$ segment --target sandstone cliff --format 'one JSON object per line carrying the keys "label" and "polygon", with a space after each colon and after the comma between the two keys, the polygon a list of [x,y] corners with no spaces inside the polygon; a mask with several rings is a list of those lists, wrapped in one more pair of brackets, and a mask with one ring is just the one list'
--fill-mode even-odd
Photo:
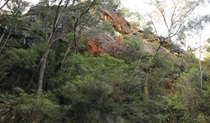
{"label": "sandstone cliff", "polygon": [[[115,13],[108,10],[106,10],[102,13],[101,18],[102,21],[107,21],[114,29],[115,35],[112,36],[104,33],[100,34],[100,36],[96,36],[91,38],[86,38],[86,46],[87,50],[91,52],[95,55],[97,55],[103,52],[109,53],[111,55],[115,57],[118,51],[126,50],[126,47],[121,44],[123,42],[124,38],[124,36],[136,37],[138,36],[142,37],[141,41],[139,38],[139,41],[141,45],[141,49],[145,52],[147,52],[151,54],[153,56],[157,49],[159,44],[159,40],[157,36],[153,35],[149,36],[149,38],[144,39],[142,36],[144,32],[143,30],[139,30],[137,27],[133,26],[126,20],[122,17]],[[181,49],[175,44],[169,41],[164,41],[160,49],[160,52],[170,52],[174,54],[175,56],[179,57],[183,57],[183,50]]]}
{"label": "sandstone cliff", "polygon": [[[109,10],[105,10],[101,12],[100,23],[106,22],[113,27],[114,34],[107,33],[106,27],[105,29],[103,29],[97,30],[97,26],[96,28],[95,25],[89,25],[88,29],[85,30],[80,33],[84,33],[83,36],[85,40],[85,50],[89,51],[95,56],[100,55],[100,53],[107,53],[111,55],[112,56],[117,56],[118,52],[125,50],[126,50],[126,46],[122,43],[124,40],[125,36],[131,37],[141,37],[141,39],[138,39],[141,45],[141,49],[145,52],[147,52],[152,55],[155,53],[159,45],[159,41],[158,37],[153,34],[150,36],[146,38],[142,37],[142,36],[145,32],[132,25],[125,19],[114,12]],[[42,6],[33,6],[35,7],[31,7],[29,11],[25,14],[23,18],[26,18],[27,22],[24,26],[24,30],[28,31],[26,26],[34,26],[32,23],[36,22],[38,20],[39,22],[41,17],[43,19],[42,15],[44,12],[44,10]],[[174,55],[178,57],[182,57],[183,55],[183,50],[181,50],[178,46],[173,43],[169,41],[164,41],[160,49],[160,52],[170,52],[174,54]],[[65,20],[61,20],[59,28],[62,31],[58,32],[61,34],[59,38],[62,40],[69,31],[74,30],[71,28],[73,28],[71,24],[69,24],[69,19],[73,19],[71,18],[67,18],[65,14],[64,16]],[[27,33],[27,34],[23,32],[25,34],[13,34],[11,35],[21,36],[18,38],[23,38],[33,40],[34,38],[38,39],[37,38],[40,32],[38,29],[39,32],[34,32],[33,36]],[[89,30],[95,30],[95,35],[91,36],[84,34]],[[54,11],[56,6],[53,6],[49,9],[53,12]],[[47,29],[45,30],[50,30],[50,27],[44,27]]]}

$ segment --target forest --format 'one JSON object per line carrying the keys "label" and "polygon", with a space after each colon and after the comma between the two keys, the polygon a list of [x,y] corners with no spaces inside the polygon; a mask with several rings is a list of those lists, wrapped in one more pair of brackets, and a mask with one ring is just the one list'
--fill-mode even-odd
{"label": "forest", "polygon": [[[209,39],[203,40],[202,36],[202,32],[210,21],[210,15],[195,16],[193,13],[200,7],[207,6],[210,1],[202,0],[147,0],[147,5],[154,7],[154,10],[144,16],[137,12],[133,12],[122,6],[121,0],[39,0],[38,4],[33,5],[27,0],[6,0],[0,2],[0,119],[0,123],[210,123],[210,58],[208,54],[210,51],[210,33]],[[198,47],[193,47],[189,46],[185,48],[187,42],[191,42],[195,35],[198,37]],[[165,34],[160,34],[165,28]],[[160,29],[157,25],[161,25]]]}

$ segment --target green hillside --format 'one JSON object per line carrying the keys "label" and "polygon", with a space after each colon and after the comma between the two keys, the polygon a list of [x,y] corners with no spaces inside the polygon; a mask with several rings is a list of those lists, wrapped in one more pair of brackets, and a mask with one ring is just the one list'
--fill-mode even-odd
{"label": "green hillside", "polygon": [[[122,8],[119,0],[86,0],[84,3],[79,0],[54,0],[55,3],[43,0],[35,6],[29,7],[28,3],[22,0],[8,1],[0,7],[0,123],[210,123],[210,70],[209,57],[202,61],[196,58],[192,49],[184,50],[177,41],[187,35],[190,29],[200,31],[202,24],[210,22],[207,15],[200,20],[195,20],[185,25],[183,20],[187,18],[188,13],[180,17],[179,22],[183,22],[179,28],[172,27],[178,31],[168,30],[169,35],[165,37],[158,35],[152,23],[149,22],[143,27],[139,29],[137,20],[129,22],[125,19],[128,14],[133,16],[136,14],[126,13],[126,9]],[[190,4],[192,8],[190,11],[194,11],[194,4]]]}

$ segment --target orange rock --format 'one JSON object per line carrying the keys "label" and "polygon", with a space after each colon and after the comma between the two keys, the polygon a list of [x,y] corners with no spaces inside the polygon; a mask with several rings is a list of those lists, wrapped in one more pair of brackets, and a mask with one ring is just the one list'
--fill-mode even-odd
{"label": "orange rock", "polygon": [[86,42],[86,50],[91,52],[94,56],[97,56],[101,54],[99,53],[107,53],[112,56],[116,57],[119,50],[120,51],[121,51],[125,49],[123,45],[119,42],[122,42],[123,38],[117,37],[113,38],[110,36],[104,33],[99,36],[95,37],[91,39],[85,38]]}
{"label": "orange rock", "polygon": [[86,39],[86,50],[89,51],[95,56],[99,55],[101,51],[100,52],[101,48],[102,50],[100,42],[97,41],[93,39]]}
{"label": "orange rock", "polygon": [[130,24],[130,23],[120,16],[115,13],[111,12],[107,10],[105,11],[104,12],[102,16],[102,19],[108,21],[111,25],[112,23],[112,25],[115,29],[115,30],[124,34],[128,34],[132,32],[132,28]]}
{"label": "orange rock", "polygon": [[119,43],[123,41],[123,38],[119,36],[117,36],[114,38],[118,43],[119,41]]}

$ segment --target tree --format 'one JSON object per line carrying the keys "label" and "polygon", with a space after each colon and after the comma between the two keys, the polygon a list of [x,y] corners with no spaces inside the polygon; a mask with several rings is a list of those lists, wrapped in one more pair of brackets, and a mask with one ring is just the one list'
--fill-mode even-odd
{"label": "tree", "polygon": [[124,91],[124,85],[127,80],[127,75],[126,71],[127,67],[123,60],[117,59],[112,57],[107,54],[102,54],[98,57],[92,57],[91,54],[86,53],[85,55],[75,54],[72,58],[68,57],[68,65],[63,68],[59,75],[55,77],[54,83],[56,84],[56,88],[59,90],[57,94],[61,97],[60,100],[61,104],[63,107],[64,121],[76,123],[78,122],[83,123],[91,122],[93,123],[102,122],[115,121],[116,117],[120,115],[117,109],[115,108],[119,108],[120,102],[122,100]]}
{"label": "tree", "polygon": [[[20,1],[6,1],[6,3],[1,7],[6,6],[9,12],[4,14],[4,12],[1,16],[2,21],[1,28],[3,31],[1,35],[0,41],[0,45],[3,44],[0,48],[0,52],[1,54],[6,45],[9,41],[12,35],[14,36],[12,37],[17,36],[17,38],[19,34],[17,30],[22,28],[21,26],[23,23],[23,21],[19,19],[22,15],[22,14],[28,5],[28,3],[22,0],[18,0]],[[2,40],[5,39],[4,41]],[[6,17],[7,16],[9,17]]]}
{"label": "tree", "polygon": [[203,70],[202,63],[202,59],[203,49],[204,47],[202,45],[202,31],[207,23],[209,22],[209,16],[205,15],[207,16],[198,17],[193,19],[188,22],[188,28],[192,36],[195,38],[194,34],[195,35],[199,37],[198,41],[199,43],[198,52],[199,50],[199,57],[198,59],[199,63],[200,79],[200,90],[202,90],[203,84],[203,73],[205,70],[204,68]]}
{"label": "tree", "polygon": [[[60,1],[57,8],[54,22],[53,23],[52,31],[51,32],[48,38],[47,39],[46,47],[46,51],[45,51],[43,56],[40,61],[39,80],[38,84],[38,88],[37,95],[38,93],[38,98],[40,98],[42,94],[43,83],[44,75],[47,63],[47,61],[50,49],[52,45],[56,40],[55,41],[55,37],[54,37],[59,25],[63,15],[64,10],[68,5],[69,2],[67,0],[65,6],[66,7],[60,8],[63,1],[64,0],[60,0]],[[59,11],[60,9],[60,13]]]}
{"label": "tree", "polygon": [[[40,61],[39,81],[38,88],[38,97],[40,97],[42,93],[42,88],[44,76],[45,71],[47,63],[48,55],[52,45],[53,44],[57,41],[59,40],[57,31],[58,31],[59,26],[62,25],[62,22],[66,16],[63,15],[68,14],[70,15],[69,19],[75,18],[74,19],[73,26],[71,31],[73,32],[73,38],[74,50],[77,51],[78,49],[78,41],[79,41],[81,37],[81,33],[85,26],[87,26],[87,22],[91,21],[90,18],[85,18],[84,14],[85,15],[89,14],[91,9],[94,5],[99,5],[100,1],[94,0],[93,1],[89,0],[83,3],[79,4],[76,4],[80,2],[81,1],[75,1],[71,2],[68,0],[60,0],[58,5],[57,5],[55,14],[53,18],[52,25],[52,27],[49,35],[45,38],[46,40],[46,50],[43,55]],[[64,62],[67,56],[70,51],[72,46],[68,46],[64,56],[63,61]],[[70,13],[68,13],[68,11],[69,9],[70,11]],[[78,35],[79,35],[79,37],[75,37]],[[64,6],[62,5],[63,3],[64,5]]]}
{"label": "tree", "polygon": [[0,7],[0,11],[1,10],[6,6],[9,1],[10,0],[6,0],[4,4]]}
{"label": "tree", "polygon": [[[176,36],[183,26],[187,20],[190,15],[195,9],[197,7],[203,3],[205,2],[202,0],[196,1],[198,0],[170,0],[172,1],[166,0],[150,0],[148,4],[153,7],[151,13],[148,13],[149,18],[154,30],[154,32],[156,36],[158,41],[159,41],[159,45],[157,49],[155,54],[150,62],[151,62],[148,68],[147,67],[147,71],[150,71],[153,62],[156,58],[161,47],[164,43],[169,43],[173,40],[171,39]],[[146,77],[145,80],[145,89],[149,87],[147,87],[148,83],[148,77]],[[163,36],[157,36],[162,32],[166,32],[161,35]],[[164,30],[160,30],[159,28],[164,28]],[[157,27],[161,25],[161,27]]]}
{"label": "tree", "polygon": [[[167,42],[168,40],[171,41],[172,37],[174,37],[178,34],[180,30],[187,21],[188,18],[196,8],[204,3],[204,0],[162,0],[150,0],[149,4],[153,6],[154,8],[154,10],[150,13],[148,14],[150,18],[156,35],[158,35],[162,32],[164,31],[165,32],[162,36],[165,38],[159,38],[160,45],[159,46],[157,50],[157,52],[165,41]],[[156,27],[158,26],[161,25],[161,28],[164,28],[164,30],[160,30],[160,29]]]}
{"label": "tree", "polygon": [[[0,30],[0,53],[1,57],[0,60],[1,64],[0,79],[1,83],[3,80],[5,83],[6,84],[1,84],[1,87],[10,88],[9,85],[12,83],[16,85],[16,84],[20,82],[13,83],[14,81],[9,76],[12,75],[15,70],[14,66],[16,65],[14,64],[19,64],[21,61],[21,59],[13,57],[14,58],[3,58],[3,57],[11,55],[12,56],[17,53],[18,54],[22,54],[21,49],[19,51],[14,49],[22,47],[23,49],[24,45],[22,38],[23,29],[22,31],[22,29],[24,24],[24,20],[22,19],[20,19],[24,11],[28,4],[27,2],[20,0],[16,1],[8,1],[6,5],[4,6],[7,6],[7,12],[2,12],[0,15],[0,23],[1,21]],[[23,72],[19,72],[19,73],[18,77]],[[29,54],[31,53],[29,52],[28,52]],[[10,78],[11,80],[8,79]],[[13,67],[13,71],[12,69]]]}

